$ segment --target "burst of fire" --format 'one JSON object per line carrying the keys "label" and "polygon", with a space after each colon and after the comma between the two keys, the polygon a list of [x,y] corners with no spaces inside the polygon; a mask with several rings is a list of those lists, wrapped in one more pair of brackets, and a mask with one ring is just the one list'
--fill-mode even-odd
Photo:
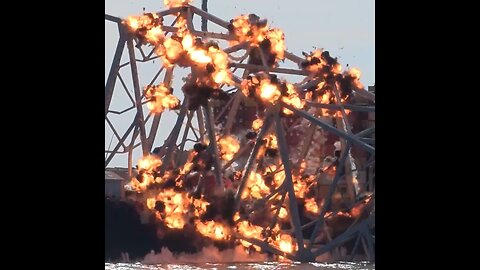
{"label": "burst of fire", "polygon": [[[275,104],[280,100],[298,109],[303,109],[305,102],[298,94],[293,85],[283,80],[276,79],[276,76],[270,76],[262,72],[260,72],[252,76],[241,82],[241,88],[244,95],[248,97],[257,97],[266,103]],[[288,115],[294,114],[293,112],[284,108],[283,112]]]}
{"label": "burst of fire", "polygon": [[227,135],[219,139],[218,143],[220,150],[220,155],[222,159],[226,161],[230,161],[239,150],[240,148],[240,143],[237,137],[233,135]]}
{"label": "burst of fire", "polygon": [[213,61],[209,62],[214,66],[215,70],[212,75],[214,81],[218,84],[225,83],[229,85],[233,85],[232,74],[228,66],[228,55],[222,50],[211,45],[208,49],[208,55]]}
{"label": "burst of fire", "polygon": [[248,198],[249,196],[256,199],[259,199],[270,193],[270,187],[266,186],[261,174],[255,173],[256,172],[251,172],[249,177],[247,181],[247,187],[243,192],[241,198],[244,199]]}
{"label": "burst of fire", "polygon": [[266,141],[267,139],[266,147],[272,149],[278,149],[278,144],[276,135],[272,134],[269,134],[265,136]]}
{"label": "burst of fire", "polygon": [[163,112],[166,108],[173,109],[178,107],[180,102],[178,98],[173,95],[171,89],[167,87],[163,82],[157,86],[153,85],[146,87],[145,92],[145,97],[150,101],[146,104],[150,110],[155,113],[159,113]]}
{"label": "burst of fire", "polygon": [[247,41],[251,42],[253,46],[258,46],[259,42],[261,42],[264,38],[264,33],[267,29],[267,25],[262,25],[250,24],[250,15],[241,15],[231,20],[233,28],[233,33],[237,38],[239,42]]}
{"label": "burst of fire", "polygon": [[282,206],[280,209],[278,217],[283,220],[287,219],[288,215],[288,213],[285,207]]}
{"label": "burst of fire", "polygon": [[[161,181],[161,178],[157,177],[157,180],[154,176],[155,172],[158,167],[162,165],[162,161],[157,157],[152,155],[148,155],[141,158],[138,163],[138,168],[139,176],[135,178],[135,177],[131,179],[130,184],[132,188],[138,192],[146,190],[148,186],[156,182],[157,181]],[[139,178],[143,181],[140,181],[136,178]]]}
{"label": "burst of fire", "polygon": [[342,69],[341,65],[337,62],[336,58],[331,58],[328,53],[322,50],[318,49],[305,56],[308,64],[305,69],[312,73],[319,74],[325,77],[330,73],[335,74],[340,74]]}
{"label": "burst of fire", "polygon": [[195,227],[200,234],[209,238],[216,240],[228,240],[230,237],[230,231],[229,227],[218,222],[212,221],[200,222],[202,221],[196,220],[195,221]]}
{"label": "burst of fire", "polygon": [[145,156],[139,160],[138,165],[138,170],[140,171],[144,170],[143,171],[150,173],[154,173],[152,172],[158,167],[162,165],[162,161],[156,156],[151,155],[147,155]]}
{"label": "burst of fire", "polygon": [[194,211],[194,215],[195,217],[199,217],[205,213],[207,209],[207,206],[211,204],[205,200],[202,194],[202,198],[198,199],[193,199]]}
{"label": "burst of fire", "polygon": [[206,213],[207,207],[210,203],[204,200],[203,195],[200,199],[188,198],[187,192],[178,192],[172,189],[167,189],[159,192],[156,197],[147,199],[147,207],[151,210],[155,209],[156,202],[158,201],[163,202],[164,208],[161,212],[157,211],[156,214],[157,219],[162,220],[167,227],[175,229],[182,229],[185,225],[191,213],[191,206],[193,206],[193,216],[197,218]]}
{"label": "burst of fire", "polygon": [[146,41],[152,44],[156,44],[164,39],[164,33],[162,29],[163,22],[161,17],[160,17],[155,13],[147,13],[141,16],[130,16],[123,22],[128,25],[131,30],[135,32],[139,35],[145,37]]}
{"label": "burst of fire", "polygon": [[297,246],[293,239],[290,235],[286,234],[278,234],[274,242],[273,240],[273,245],[277,247],[282,251],[286,253],[291,253],[297,250]]}
{"label": "burst of fire", "polygon": [[197,154],[197,152],[192,150],[191,150],[188,155],[186,163],[181,167],[180,168],[180,172],[179,177],[188,173],[193,169],[194,165],[194,163],[192,162],[194,158]]}
{"label": "burst of fire", "polygon": [[185,225],[184,215],[181,213],[174,213],[170,215],[166,217],[165,217],[164,221],[167,227],[174,229],[183,229],[183,228]]}
{"label": "burst of fire", "polygon": [[268,80],[263,80],[260,82],[260,86],[261,87],[257,88],[257,95],[261,97],[264,100],[272,103],[276,101],[280,98],[281,94],[281,93],[277,87]]}
{"label": "burst of fire", "polygon": [[153,210],[155,206],[156,202],[155,198],[148,198],[147,201],[147,208],[151,210]]}
{"label": "burst of fire", "polygon": [[[331,93],[328,91],[326,91],[323,95],[318,97],[318,102],[322,104],[328,104],[330,103]],[[327,116],[325,115],[329,115],[329,110],[327,109],[322,108],[321,111],[322,111],[322,115]],[[318,87],[318,89],[322,89],[320,88],[323,87],[323,83],[321,87]]]}
{"label": "burst of fire", "polygon": [[194,0],[164,0],[164,5],[170,8],[175,7],[184,6],[192,2]]}
{"label": "burst of fire", "polygon": [[257,119],[253,121],[252,125],[252,129],[255,131],[259,131],[263,124],[263,119]]}
{"label": "burst of fire", "polygon": [[284,33],[279,29],[270,29],[266,34],[266,38],[270,40],[271,44],[271,52],[276,54],[277,59],[283,60],[284,58],[284,51],[286,50]]}
{"label": "burst of fire", "polygon": [[[295,90],[293,85],[289,83],[287,83],[287,96],[282,96],[282,101],[287,104],[291,105],[297,109],[301,109],[305,106],[305,101],[299,97],[298,93]],[[283,111],[284,114],[289,115],[293,114],[293,111],[292,111],[288,109],[284,108]]]}
{"label": "burst of fire", "polygon": [[149,185],[155,183],[155,179],[152,175],[148,174],[142,174],[141,176],[143,181],[141,182],[135,178],[132,178],[130,182],[130,186],[136,191],[138,192],[145,191]]}
{"label": "burst of fire", "polygon": [[233,27],[232,32],[237,37],[237,41],[231,42],[233,46],[234,45],[240,42],[248,41],[252,47],[259,47],[261,43],[267,40],[270,42],[270,52],[275,54],[276,59],[282,60],[284,59],[285,43],[285,37],[283,32],[279,29],[269,29],[267,25],[266,21],[259,21],[257,17],[253,15],[242,15],[235,18],[230,22]]}
{"label": "burst of fire", "polygon": [[190,33],[186,27],[186,20],[180,16],[179,19],[176,23],[176,25],[179,29],[176,35],[181,38],[181,42],[172,38],[167,38],[163,44],[163,46],[159,46],[156,52],[162,57],[165,66],[170,67],[188,58],[191,63],[189,65],[199,68],[205,72],[209,72],[208,76],[210,77],[212,82],[208,85],[212,87],[216,87],[220,84],[224,83],[228,85],[233,85],[232,74],[228,66],[229,63],[227,54],[223,50],[211,45],[205,48],[204,44],[198,45],[194,40],[194,36]]}
{"label": "burst of fire", "polygon": [[300,176],[292,175],[293,179],[292,179],[294,183],[293,184],[295,195],[298,198],[304,198],[308,190],[308,185],[306,181],[306,179],[302,179]]}
{"label": "burst of fire", "polygon": [[305,199],[305,210],[310,213],[315,214],[319,214],[320,212],[318,205],[315,199],[316,198],[307,198],[309,199]]}
{"label": "burst of fire", "polygon": [[191,202],[188,198],[186,192],[177,192],[172,189],[167,189],[159,192],[156,197],[156,201],[160,201],[165,205],[163,213],[165,217],[163,220],[166,226],[170,228],[181,229],[185,226],[186,218],[187,220],[186,214],[190,212],[189,210],[189,206]]}
{"label": "burst of fire", "polygon": [[183,48],[181,43],[180,42],[169,37],[163,42],[163,46],[159,46],[156,50],[156,52],[162,59],[165,67],[172,67],[180,58],[183,51]]}
{"label": "burst of fire", "polygon": [[353,83],[356,88],[359,89],[363,89],[364,87],[364,85],[360,82],[360,78],[361,74],[360,70],[356,68],[353,68],[349,70],[348,73],[353,79]]}
{"label": "burst of fire", "polygon": [[[176,33],[177,36],[180,37],[185,37],[188,35],[191,37],[186,42],[191,41],[190,47],[192,44],[193,46],[193,38],[189,33],[188,29],[187,28],[187,20],[182,16],[178,16],[177,20],[175,23],[175,27],[179,28],[178,29]],[[183,39],[182,42],[183,44]],[[189,43],[184,43],[187,44]],[[186,48],[188,47],[183,47]]]}
{"label": "burst of fire", "polygon": [[[237,223],[236,229],[240,235],[246,238],[258,239],[263,241],[265,238],[262,232],[263,232],[263,228],[261,226],[253,225],[248,221],[242,221]],[[250,242],[241,239],[240,242],[243,246],[247,248],[253,245]],[[253,246],[257,251],[261,251],[260,247],[254,245]]]}

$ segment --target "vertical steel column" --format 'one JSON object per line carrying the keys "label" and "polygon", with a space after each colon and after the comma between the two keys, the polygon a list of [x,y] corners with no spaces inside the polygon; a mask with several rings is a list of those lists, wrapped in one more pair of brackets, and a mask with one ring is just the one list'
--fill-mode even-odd
{"label": "vertical steel column", "polygon": [[[204,31],[208,31],[207,28],[207,18],[203,17],[202,16],[202,21],[201,30]],[[208,0],[202,0],[202,5],[201,7],[203,11],[208,12],[208,8],[207,3],[208,5]]]}
{"label": "vertical steel column", "polygon": [[290,162],[288,154],[288,150],[284,132],[280,117],[278,113],[274,113],[276,132],[279,150],[282,161],[284,167],[285,177],[284,181],[286,190],[288,193],[289,199],[288,197],[291,222],[293,227],[295,236],[297,243],[298,248],[297,255],[297,259],[301,261],[304,255],[305,251],[303,237],[301,229],[300,216],[298,211],[298,207],[294,190]]}

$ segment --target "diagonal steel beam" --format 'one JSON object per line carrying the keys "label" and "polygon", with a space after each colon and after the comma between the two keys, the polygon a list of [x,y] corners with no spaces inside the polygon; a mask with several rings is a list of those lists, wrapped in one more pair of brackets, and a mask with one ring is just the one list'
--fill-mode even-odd
{"label": "diagonal steel beam", "polygon": [[179,115],[173,129],[168,138],[166,143],[164,145],[164,149],[161,150],[166,151],[167,151],[163,161],[163,166],[161,166],[160,172],[160,176],[163,176],[173,157],[174,151],[174,146],[176,146],[176,142],[180,133],[183,122],[184,119],[187,113],[187,99],[185,98],[181,106]]}
{"label": "diagonal steel beam", "polygon": [[143,155],[147,155],[149,152],[147,145],[148,144],[146,135],[145,126],[145,121],[143,113],[142,98],[142,93],[141,93],[137,67],[135,57],[135,53],[133,43],[133,38],[131,37],[127,39],[127,46],[129,54],[130,60],[131,71],[135,97],[136,101],[137,113],[136,115],[138,124],[140,129],[140,135]]}
{"label": "diagonal steel beam", "polygon": [[222,175],[221,170],[222,169],[219,156],[217,141],[216,137],[215,130],[213,115],[211,109],[211,101],[208,101],[207,106],[204,107],[205,119],[206,128],[208,133],[209,139],[209,146],[214,158],[214,164],[215,168],[214,168],[217,187],[221,187],[223,189],[224,187],[222,179]]}
{"label": "diagonal steel beam", "polygon": [[353,143],[358,145],[367,151],[373,154],[375,153],[375,148],[372,146],[364,142],[358,137],[354,135],[349,134],[339,130],[332,126],[319,119],[308,113],[302,110],[297,109],[290,105],[282,102],[283,106],[294,112],[294,113],[303,117],[311,122],[340,137],[352,142]]}
{"label": "diagonal steel beam", "polygon": [[268,113],[264,121],[263,126],[262,126],[255,142],[255,144],[245,166],[245,171],[244,171],[236,194],[235,195],[234,213],[238,211],[240,204],[242,194],[247,182],[249,178],[250,173],[254,167],[258,152],[263,144],[262,142],[264,137],[270,128],[270,126],[272,123],[272,116]]}
{"label": "diagonal steel beam", "polygon": [[117,75],[119,70],[119,67],[126,41],[126,34],[123,27],[119,22],[118,26],[119,32],[119,39],[112,63],[107,80],[105,87],[105,117],[109,110],[110,105],[113,94],[114,89]]}
{"label": "diagonal steel beam", "polygon": [[[340,175],[341,170],[337,169],[335,175],[334,179],[330,185],[328,193],[321,211],[311,235],[309,244],[307,248],[310,248],[314,241],[320,228],[323,226],[326,212],[330,210],[331,206],[332,198],[334,192],[335,192],[338,182],[342,175]],[[343,168],[344,165],[351,147],[351,143],[347,141],[347,144],[340,158],[337,168]]]}
{"label": "diagonal steel beam", "polygon": [[367,224],[371,222],[370,218],[365,220],[355,226],[352,227],[340,235],[324,246],[317,250],[313,252],[313,259],[318,256],[333,249],[334,248],[351,239],[357,235],[365,224]]}
{"label": "diagonal steel beam", "polygon": [[134,120],[129,127],[125,133],[112,151],[112,153],[110,154],[105,162],[105,168],[106,168],[117,152],[120,147],[126,139],[132,130],[136,125],[136,120]]}
{"label": "diagonal steel beam", "polygon": [[[344,108],[352,111],[369,112],[375,112],[375,107],[373,106],[365,106],[357,105],[343,104]],[[323,108],[331,110],[339,110],[342,108],[338,105],[334,104],[325,104],[308,101],[306,101],[307,105],[311,107]]]}

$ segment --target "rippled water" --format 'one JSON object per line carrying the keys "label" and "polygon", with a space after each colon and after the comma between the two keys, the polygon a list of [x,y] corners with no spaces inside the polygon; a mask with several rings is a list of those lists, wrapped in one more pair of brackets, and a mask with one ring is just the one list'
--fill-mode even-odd
{"label": "rippled water", "polygon": [[308,269],[331,270],[347,269],[356,270],[366,270],[375,269],[375,265],[363,262],[357,262],[355,263],[351,262],[329,263],[292,263],[270,262],[263,262],[261,263],[224,263],[220,264],[216,263],[188,264],[166,264],[146,265],[138,263],[133,264],[125,263],[105,263],[105,270],[184,270],[197,270],[201,269],[222,270],[232,269],[239,270],[263,270],[293,269],[310,270]]}

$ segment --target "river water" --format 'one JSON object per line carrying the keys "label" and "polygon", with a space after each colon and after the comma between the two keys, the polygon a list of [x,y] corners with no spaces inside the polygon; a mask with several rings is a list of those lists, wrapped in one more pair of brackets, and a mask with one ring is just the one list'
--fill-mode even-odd
{"label": "river water", "polygon": [[311,269],[328,270],[338,270],[342,269],[361,270],[368,270],[375,269],[375,265],[364,262],[356,262],[320,263],[301,263],[291,262],[287,263],[283,262],[250,262],[248,263],[207,263],[185,264],[159,264],[149,265],[138,263],[105,263],[105,270],[198,270],[202,269],[221,270],[268,270],[292,269],[307,270]]}

